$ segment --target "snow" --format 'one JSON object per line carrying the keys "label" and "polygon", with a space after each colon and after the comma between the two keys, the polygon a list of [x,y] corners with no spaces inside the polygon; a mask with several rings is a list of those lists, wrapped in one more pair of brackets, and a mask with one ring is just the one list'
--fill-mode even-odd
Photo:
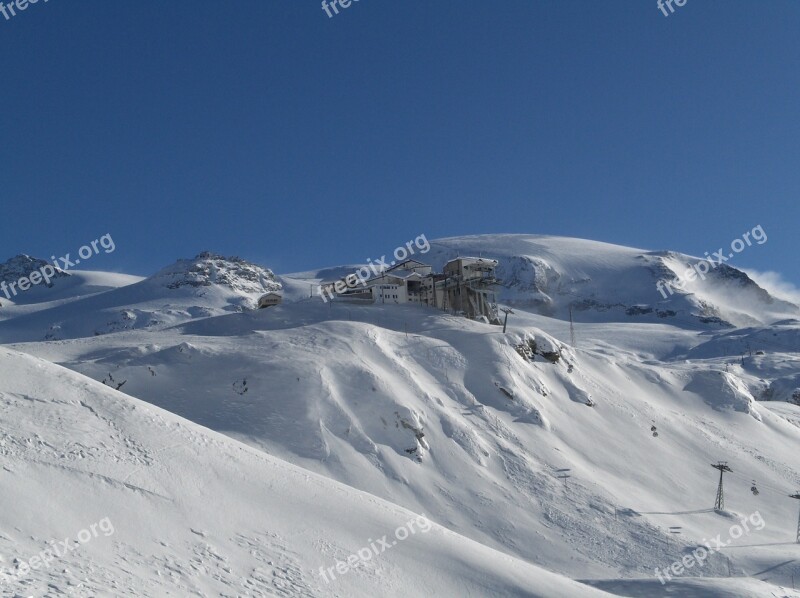
{"label": "snow", "polygon": [[633,320],[653,322],[677,320],[679,326],[717,326],[730,322],[738,326],[766,323],[797,313],[797,305],[772,296],[753,281],[743,272],[725,264],[711,270],[704,280],[689,282],[684,291],[675,289],[673,294],[658,292],[656,285],[661,279],[670,282],[682,277],[688,266],[698,263],[701,258],[668,251],[650,251],[594,241],[542,235],[477,235],[431,241],[431,251],[422,258],[439,267],[460,252],[499,259],[498,277],[503,281],[502,298],[507,303],[565,319],[570,304],[578,321],[620,322]]}
{"label": "snow", "polygon": [[102,520],[106,531],[28,575],[1,583],[3,595],[139,596],[196,595],[217,596],[476,595],[511,596],[598,596],[607,595],[471,541],[434,524],[426,534],[420,530],[351,571],[326,582],[318,572],[368,545],[372,539],[392,534],[419,515],[344,485],[296,467],[47,362],[0,348],[0,451],[4,492],[0,497],[0,563],[7,576],[15,558],[26,561],[51,546],[51,540],[83,538],[79,532]]}
{"label": "snow", "polygon": [[[438,267],[457,254],[499,259],[505,274],[501,297],[515,308],[507,331],[421,306],[354,305],[309,297],[314,284],[351,271],[350,265],[276,277],[267,269],[215,256],[177,262],[154,277],[25,311],[23,304],[8,307],[9,318],[0,322],[0,392],[3,398],[2,433],[14,450],[2,453],[25,481],[2,500],[21,506],[20,496],[36,496],[41,509],[63,487],[69,498],[43,523],[17,510],[0,521],[9,543],[29,542],[14,553],[35,554],[38,539],[69,535],[107,515],[116,524],[116,535],[86,544],[87,553],[70,564],[100,590],[116,580],[121,596],[145,587],[154,595],[280,595],[274,580],[292,580],[284,595],[434,595],[583,596],[598,589],[620,596],[791,596],[792,562],[800,556],[794,536],[799,503],[787,496],[800,488],[800,406],[788,402],[800,371],[798,310],[747,285],[754,299],[735,299],[728,278],[709,278],[691,293],[662,302],[654,278],[677,255],[580,240],[528,235],[496,235],[431,241],[431,253],[414,257]],[[439,527],[401,542],[370,565],[324,584],[316,571],[423,513]],[[696,568],[662,585],[655,573],[757,512],[764,529],[751,529]],[[266,287],[281,288],[284,304],[255,312],[247,306]],[[720,459],[734,470],[725,477],[725,512],[713,512]],[[733,328],[702,320],[713,313],[746,326]],[[676,312],[667,318],[629,308],[647,305]],[[53,569],[41,583],[78,583]],[[538,350],[531,360],[516,350],[533,339]],[[576,347],[570,345],[568,305],[574,310]],[[550,350],[561,355],[555,364],[540,356]],[[269,570],[253,553],[278,563]]]}

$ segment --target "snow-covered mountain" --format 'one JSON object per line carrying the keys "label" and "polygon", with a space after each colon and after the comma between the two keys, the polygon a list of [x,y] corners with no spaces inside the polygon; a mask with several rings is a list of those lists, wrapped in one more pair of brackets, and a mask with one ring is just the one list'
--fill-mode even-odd
{"label": "snow-covered mountain", "polygon": [[[234,596],[451,595],[542,596],[567,595],[594,597],[607,595],[471,541],[390,503],[289,464],[42,360],[0,348],[0,453],[3,487],[0,500],[0,592],[4,596]],[[413,534],[344,575],[318,573],[382,536],[421,519]],[[32,570],[13,575],[21,562],[34,563]]]}
{"label": "snow-covered mountain", "polygon": [[[106,292],[73,294],[71,300],[43,309],[22,309],[12,304],[1,311],[6,321],[0,321],[0,336],[5,341],[57,340],[106,334],[131,329],[159,329],[197,318],[202,318],[256,308],[258,298],[266,292],[281,290],[281,285],[271,271],[236,257],[227,258],[207,252],[202,252],[192,259],[182,259],[151,276],[123,286],[117,286]],[[38,297],[42,297],[42,288],[35,288]]]}
{"label": "snow-covered mountain", "polygon": [[502,284],[501,298],[505,303],[562,319],[567,318],[570,305],[578,321],[617,321],[676,322],[681,326],[740,326],[764,323],[800,314],[799,306],[772,296],[743,272],[727,264],[711,267],[705,277],[686,282],[685,289],[657,287],[659,281],[674,282],[683,276],[687,268],[702,259],[671,251],[650,251],[579,239],[537,235],[483,235],[443,239],[431,243],[431,251],[423,258],[438,267],[460,254],[488,256],[501,261],[497,271]]}
{"label": "snow-covered mountain", "polygon": [[[56,267],[44,260],[20,254],[0,265],[0,320],[45,309],[50,309],[56,305],[138,282],[141,277],[115,273],[78,271],[68,272]],[[22,292],[18,286],[20,279],[29,277],[38,271],[41,281]],[[47,279],[41,276],[43,269],[48,275]]]}
{"label": "snow-covered mountain", "polygon": [[[54,266],[45,260],[34,258],[24,254],[20,254],[8,260],[0,265],[0,284],[5,283],[7,284],[18,281],[22,277],[29,276],[31,273],[46,267],[52,268],[53,272],[49,277],[53,280],[70,276],[69,274],[61,269]],[[46,282],[44,286],[51,288],[54,286],[52,282]],[[17,292],[12,290],[8,294],[14,294]]]}
{"label": "snow-covered mountain", "polygon": [[[432,240],[430,253],[416,257],[437,267],[458,254],[498,258],[502,302],[514,307],[507,331],[422,306],[331,304],[309,295],[314,283],[347,273],[350,266],[276,277],[266,268],[205,253],[137,282],[67,300],[3,306],[0,341],[12,345],[0,358],[0,393],[27,396],[45,423],[13,442],[45,446],[72,441],[71,432],[54,441],[48,422],[66,420],[59,402],[45,400],[65,371],[19,354],[26,353],[75,371],[69,380],[107,409],[99,419],[121,426],[119,409],[143,410],[130,396],[154,405],[152,412],[217,443],[173,463],[174,454],[151,454],[144,473],[187,468],[176,481],[191,493],[164,516],[187,522],[204,486],[223,493],[237,514],[260,508],[250,485],[238,490],[233,480],[279,485],[287,491],[263,509],[282,512],[302,500],[304,485],[240,461],[225,469],[230,447],[291,471],[342,490],[330,500],[301,502],[309,524],[271,530],[283,539],[255,549],[276,563],[290,552],[303,583],[284,595],[449,595],[579,596],[599,590],[620,596],[791,596],[792,562],[800,551],[794,536],[798,504],[787,496],[800,488],[800,407],[792,403],[800,367],[800,325],[796,306],[776,298],[730,267],[664,300],[654,285],[690,257],[572,239],[523,234]],[[324,547],[340,536],[357,548],[378,532],[344,515],[362,496],[407,513],[424,514],[466,545],[510,560],[507,568],[488,560],[459,583],[457,569],[445,564],[437,587],[427,585],[441,562],[469,562],[447,544],[413,555],[430,564],[426,569],[409,560],[364,569],[376,587],[353,575],[345,583],[311,584],[313,557],[326,563]],[[163,569],[146,560],[128,568],[157,589],[154,567],[176,585],[210,597],[221,587],[207,560],[176,551],[186,566]],[[215,528],[214,543],[191,531],[211,523],[194,524],[174,532],[184,547],[194,541],[230,549],[231,538],[268,534],[266,522],[250,527],[223,517]],[[717,535],[731,544],[663,586],[655,575]],[[121,540],[107,555],[123,562],[154,549],[134,537]],[[170,446],[165,429],[136,420],[130,424],[154,446]],[[724,512],[713,511],[718,472],[710,466],[727,460]],[[281,288],[284,304],[260,311],[250,309],[260,294]],[[256,565],[243,554],[229,557],[239,576],[253,575]],[[326,512],[330,537],[302,544]],[[765,524],[729,538],[732,527],[757,515]],[[108,445],[109,458],[140,442],[131,431],[124,443]],[[93,474],[85,484],[105,484],[102,464],[83,462]],[[265,586],[243,586],[256,595],[281,594]],[[570,334],[569,307],[576,323]],[[121,391],[106,390],[89,378]],[[89,429],[88,440],[103,435]]]}

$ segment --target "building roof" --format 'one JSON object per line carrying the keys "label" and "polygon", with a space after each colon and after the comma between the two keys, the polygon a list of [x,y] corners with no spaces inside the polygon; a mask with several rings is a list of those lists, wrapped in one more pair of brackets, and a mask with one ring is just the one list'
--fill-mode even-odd
{"label": "building roof", "polygon": [[[408,259],[399,263],[384,271],[384,273],[392,271],[396,269],[407,269],[409,264],[415,264],[416,266],[431,267],[429,264],[426,264],[417,260],[412,259]],[[415,267],[414,265],[410,267]]]}
{"label": "building roof", "polygon": [[391,272],[387,271],[382,274],[366,281],[368,285],[374,285],[385,279],[390,278],[406,281],[412,279],[421,279],[424,277],[416,272]]}
{"label": "building roof", "polygon": [[446,262],[449,264],[460,261],[464,264],[474,263],[497,266],[499,264],[498,260],[488,258],[464,256],[460,256]]}

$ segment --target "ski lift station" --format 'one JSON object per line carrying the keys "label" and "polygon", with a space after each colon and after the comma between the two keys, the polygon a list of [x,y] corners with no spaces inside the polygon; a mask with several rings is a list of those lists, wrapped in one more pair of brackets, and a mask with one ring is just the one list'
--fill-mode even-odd
{"label": "ski lift station", "polygon": [[334,300],[387,304],[417,303],[460,314],[473,319],[482,319],[495,324],[500,324],[494,288],[498,283],[495,274],[498,260],[479,257],[458,257],[446,263],[442,273],[434,273],[430,265],[411,259],[402,262],[366,280],[358,280],[353,274],[340,281],[322,283],[320,293],[324,300]]}

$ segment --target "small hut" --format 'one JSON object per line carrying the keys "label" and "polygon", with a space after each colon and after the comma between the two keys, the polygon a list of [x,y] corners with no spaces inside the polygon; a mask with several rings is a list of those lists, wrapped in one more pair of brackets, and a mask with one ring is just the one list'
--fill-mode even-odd
{"label": "small hut", "polygon": [[278,305],[282,303],[282,297],[279,293],[275,292],[269,292],[260,297],[258,301],[258,308],[260,309]]}

